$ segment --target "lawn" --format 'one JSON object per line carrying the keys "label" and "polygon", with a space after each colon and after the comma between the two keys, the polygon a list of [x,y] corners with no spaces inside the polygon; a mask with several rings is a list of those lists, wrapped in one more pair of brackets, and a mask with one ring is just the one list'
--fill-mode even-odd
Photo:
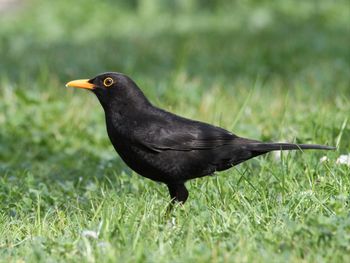
{"label": "lawn", "polygon": [[[350,153],[350,7],[348,0],[294,1],[290,0],[272,1],[186,1],[136,0],[130,1],[64,0],[58,1],[29,0],[15,2],[14,6],[0,5],[0,262],[286,262],[350,262],[350,167],[337,163],[338,156]],[[65,88],[65,83],[72,79],[93,77],[104,71],[120,71],[132,77],[154,104],[183,116],[219,125],[241,136],[268,141],[284,141],[338,145],[338,151],[283,152],[260,157],[213,176],[186,182],[191,195],[184,206],[178,206],[170,213],[166,213],[169,200],[167,187],[141,177],[129,169],[116,154],[107,137],[102,109],[94,95],[86,91]],[[329,161],[319,161],[326,155]]]}

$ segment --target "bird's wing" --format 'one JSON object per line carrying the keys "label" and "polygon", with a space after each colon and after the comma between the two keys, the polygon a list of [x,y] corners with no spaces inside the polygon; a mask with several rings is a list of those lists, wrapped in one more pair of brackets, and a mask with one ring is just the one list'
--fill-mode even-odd
{"label": "bird's wing", "polygon": [[225,145],[233,144],[237,136],[223,129],[208,124],[197,122],[187,123],[185,125],[170,125],[154,127],[153,129],[149,129],[147,134],[143,133],[143,139],[138,141],[143,145],[149,149],[158,152],[168,150],[185,151],[198,150],[211,149]]}

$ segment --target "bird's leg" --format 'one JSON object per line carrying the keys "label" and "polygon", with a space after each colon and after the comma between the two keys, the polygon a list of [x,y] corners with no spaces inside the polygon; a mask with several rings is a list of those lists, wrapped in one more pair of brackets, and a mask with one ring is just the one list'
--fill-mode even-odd
{"label": "bird's leg", "polygon": [[179,183],[177,184],[167,184],[169,191],[170,196],[172,200],[172,203],[178,202],[182,204],[184,204],[185,203],[187,199],[189,194],[188,191],[185,186],[184,183]]}
{"label": "bird's leg", "polygon": [[171,202],[168,206],[167,211],[168,216],[169,214],[172,210],[175,203],[178,202],[181,204],[183,204],[185,203],[187,199],[189,194],[188,191],[183,183],[178,183],[180,184],[167,184],[169,192],[171,198]]}

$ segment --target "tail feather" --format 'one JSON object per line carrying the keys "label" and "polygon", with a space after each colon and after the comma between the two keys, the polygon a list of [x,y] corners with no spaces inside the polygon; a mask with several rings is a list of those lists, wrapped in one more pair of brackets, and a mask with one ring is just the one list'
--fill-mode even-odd
{"label": "tail feather", "polygon": [[254,142],[246,145],[248,149],[252,151],[265,152],[280,150],[301,150],[306,149],[325,150],[336,150],[336,147],[323,145],[313,144],[302,144],[282,143],[268,143],[258,142]]}
{"label": "tail feather", "polygon": [[240,163],[255,157],[272,151],[285,150],[302,150],[306,149],[325,150],[336,150],[336,147],[314,144],[303,144],[281,143],[267,143],[259,141],[244,138],[240,138],[236,140],[237,144],[235,145],[239,145],[234,152],[234,158],[230,159],[230,163],[225,163],[217,167],[218,171],[224,170],[232,166],[232,165],[236,165]]}

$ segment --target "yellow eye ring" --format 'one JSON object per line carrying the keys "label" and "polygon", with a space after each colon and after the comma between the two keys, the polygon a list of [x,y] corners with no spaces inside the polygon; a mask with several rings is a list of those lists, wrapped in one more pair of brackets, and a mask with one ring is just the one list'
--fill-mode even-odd
{"label": "yellow eye ring", "polygon": [[110,77],[106,77],[108,78],[105,78],[103,82],[104,86],[109,87],[114,84],[114,80]]}

